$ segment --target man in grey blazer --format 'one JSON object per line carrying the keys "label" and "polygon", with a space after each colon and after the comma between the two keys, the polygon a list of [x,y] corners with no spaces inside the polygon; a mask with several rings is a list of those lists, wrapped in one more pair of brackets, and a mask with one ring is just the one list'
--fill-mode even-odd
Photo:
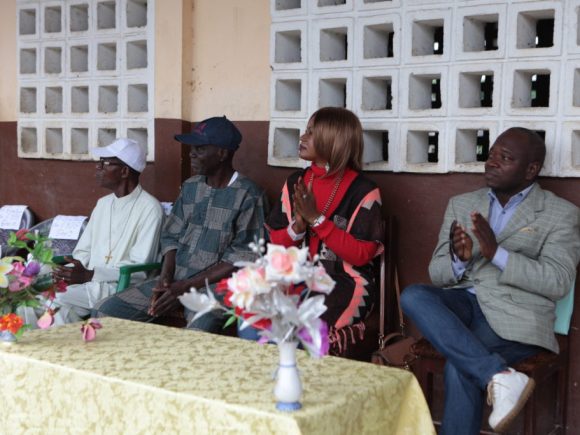
{"label": "man in grey blazer", "polygon": [[545,157],[545,143],[535,132],[521,128],[511,128],[500,135],[492,147],[484,169],[487,188],[454,197],[449,202],[429,269],[432,285],[411,285],[402,294],[403,310],[438,351],[446,357],[445,376],[445,406],[441,434],[478,434],[481,423],[485,389],[494,408],[488,422],[498,432],[503,431],[523,407],[534,387],[533,379],[508,367],[542,349],[559,352],[554,334],[555,302],[565,296],[571,287],[580,257],[580,210],[572,204],[539,187],[536,181]]}

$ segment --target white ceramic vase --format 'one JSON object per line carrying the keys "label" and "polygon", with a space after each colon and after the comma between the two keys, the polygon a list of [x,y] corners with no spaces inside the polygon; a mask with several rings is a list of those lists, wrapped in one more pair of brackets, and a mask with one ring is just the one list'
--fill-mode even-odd
{"label": "white ceramic vase", "polygon": [[5,331],[0,331],[0,342],[5,345],[10,345],[16,342],[17,340],[15,335],[11,332],[7,330]]}
{"label": "white ceramic vase", "polygon": [[302,386],[298,369],[296,363],[296,351],[298,343],[295,340],[290,342],[283,342],[278,344],[279,354],[279,364],[276,375],[276,382],[274,390],[274,394],[276,401],[276,409],[283,411],[294,411],[300,409],[302,406],[300,401],[302,393]]}

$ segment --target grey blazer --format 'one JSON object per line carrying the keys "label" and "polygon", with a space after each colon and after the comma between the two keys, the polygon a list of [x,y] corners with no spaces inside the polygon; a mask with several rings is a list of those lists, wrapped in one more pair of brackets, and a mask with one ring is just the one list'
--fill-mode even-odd
{"label": "grey blazer", "polygon": [[[555,352],[559,350],[554,334],[555,302],[567,294],[576,275],[576,268],[580,258],[580,210],[574,205],[548,191],[543,190],[536,184],[518,208],[504,229],[497,237],[498,243],[509,252],[509,259],[503,272],[482,256],[477,239],[471,231],[472,225],[470,215],[471,211],[479,211],[486,219],[489,214],[489,203],[488,188],[453,197],[448,204],[438,242],[429,266],[430,277],[434,285],[448,289],[475,287],[478,301],[485,316],[493,330],[504,339],[540,346]],[[468,231],[474,242],[473,257],[464,274],[459,281],[454,277],[449,250],[449,232],[453,219],[463,225]]]}

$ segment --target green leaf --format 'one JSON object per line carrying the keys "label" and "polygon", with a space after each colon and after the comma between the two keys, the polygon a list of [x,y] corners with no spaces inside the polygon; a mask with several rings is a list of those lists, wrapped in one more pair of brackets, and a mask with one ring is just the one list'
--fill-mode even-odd
{"label": "green leaf", "polygon": [[233,315],[228,318],[228,319],[225,323],[223,327],[224,329],[231,325],[232,324],[237,320],[237,317]]}
{"label": "green leaf", "polygon": [[53,255],[52,250],[48,249],[46,250],[44,250],[38,253],[38,260],[44,264],[51,262]]}
{"label": "green leaf", "polygon": [[29,299],[24,302],[24,306],[34,308],[39,307],[42,305],[40,301],[36,299]]}
{"label": "green leaf", "polygon": [[23,263],[25,261],[24,258],[23,258],[19,256],[9,256],[1,258],[3,259],[1,260],[6,263],[21,262]]}
{"label": "green leaf", "polygon": [[39,276],[36,281],[33,285],[33,288],[36,293],[41,293],[47,290],[52,287],[54,283],[53,282],[52,276],[49,274],[44,274],[46,275]]}
{"label": "green leaf", "polygon": [[23,248],[27,248],[27,244],[25,241],[17,240],[14,236],[14,238],[13,240],[9,239],[8,244],[9,246],[14,247],[21,249]]}
{"label": "green leaf", "polygon": [[17,339],[18,339],[23,335],[24,331],[33,329],[32,328],[32,325],[26,324],[24,324],[18,331],[16,334],[14,334]]}

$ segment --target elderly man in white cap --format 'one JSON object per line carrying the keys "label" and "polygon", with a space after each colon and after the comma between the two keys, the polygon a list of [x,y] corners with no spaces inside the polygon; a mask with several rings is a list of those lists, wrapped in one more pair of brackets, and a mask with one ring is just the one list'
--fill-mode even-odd
{"label": "elderly man in white cap", "polygon": [[[118,139],[106,147],[91,148],[91,153],[100,158],[96,166],[96,178],[98,185],[113,192],[99,199],[87,225],[73,253],[73,258],[67,258],[70,264],[56,268],[54,272],[55,279],[64,280],[68,287],[66,293],[58,293],[54,305],[60,308],[55,316],[55,324],[59,324],[77,321],[86,316],[97,302],[115,292],[120,266],[154,261],[158,259],[159,247],[159,238],[163,215],[162,207],[157,200],[143,189],[139,183],[139,177],[146,165],[146,157],[144,149],[135,141],[130,139]],[[144,275],[136,278],[145,279]]]}

